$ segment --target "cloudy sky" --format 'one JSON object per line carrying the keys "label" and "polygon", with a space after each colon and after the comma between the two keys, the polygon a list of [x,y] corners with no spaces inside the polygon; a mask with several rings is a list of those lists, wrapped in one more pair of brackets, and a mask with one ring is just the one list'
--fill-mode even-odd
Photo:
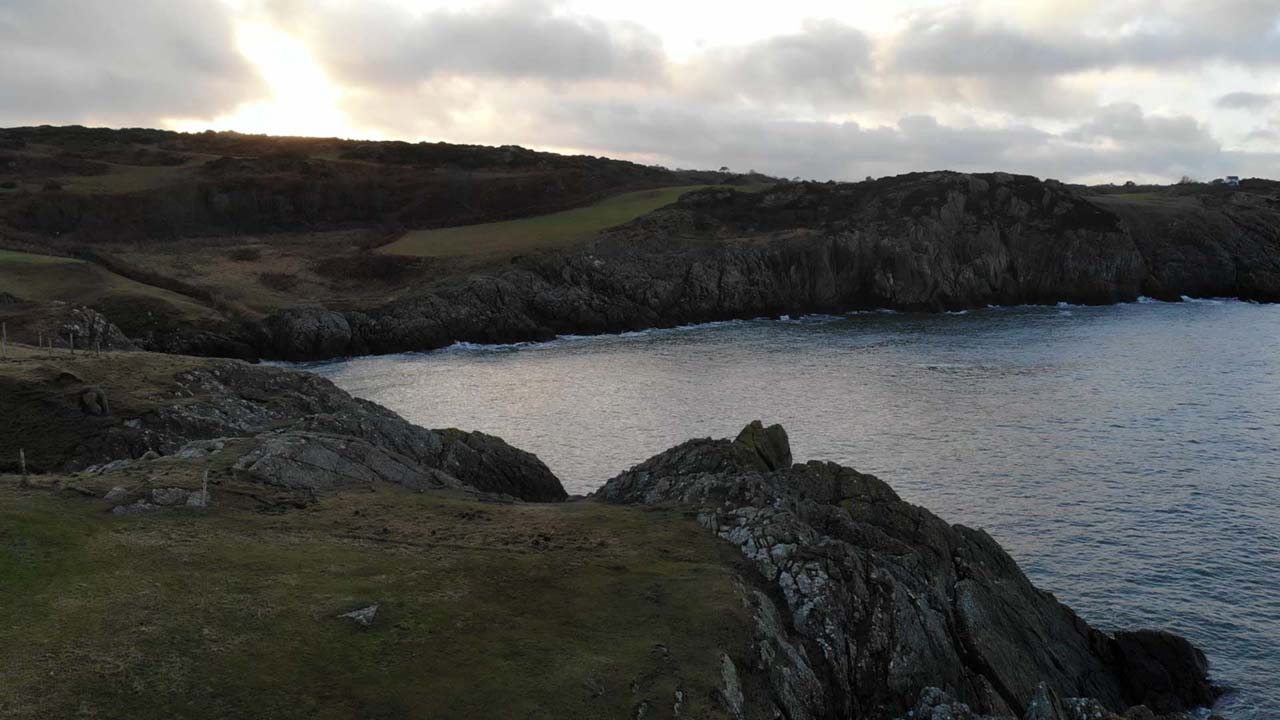
{"label": "cloudy sky", "polygon": [[920,169],[1009,170],[1071,181],[1174,180],[1184,174],[1204,179],[1227,174],[1280,177],[1280,0],[904,0],[900,2],[672,0],[614,3],[587,0],[415,1],[405,0],[0,0],[0,125],[83,124],[503,144],[613,156],[676,167],[729,168],[819,179],[854,179]]}

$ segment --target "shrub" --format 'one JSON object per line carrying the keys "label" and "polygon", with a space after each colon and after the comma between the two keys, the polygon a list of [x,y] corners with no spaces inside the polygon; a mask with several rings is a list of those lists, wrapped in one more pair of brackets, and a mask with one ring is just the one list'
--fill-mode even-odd
{"label": "shrub", "polygon": [[231,260],[242,262],[253,262],[261,259],[261,250],[251,247],[240,247],[233,250],[229,256]]}
{"label": "shrub", "polygon": [[283,292],[291,290],[298,284],[298,279],[296,275],[285,273],[268,272],[259,274],[259,282],[267,288]]}
{"label": "shrub", "polygon": [[341,256],[324,259],[315,264],[314,271],[321,276],[334,280],[374,281],[390,283],[400,282],[408,278],[419,265],[417,259],[399,256],[370,253],[362,253],[352,256]]}

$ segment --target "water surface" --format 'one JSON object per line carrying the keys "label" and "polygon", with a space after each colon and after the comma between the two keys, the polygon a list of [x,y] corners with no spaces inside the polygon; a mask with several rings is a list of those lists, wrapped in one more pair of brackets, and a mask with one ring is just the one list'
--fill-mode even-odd
{"label": "water surface", "polygon": [[1237,688],[1218,708],[1235,720],[1274,720],[1280,712],[1280,307],[1198,300],[1182,304],[1144,303],[1098,308],[1011,308],[947,315],[869,313],[782,321],[743,321],[596,338],[566,338],[547,344],[492,347],[459,346],[435,353],[374,357],[309,366],[353,393],[391,407],[419,425],[484,430],[539,455],[574,493],[588,493],[621,470],[692,436],[732,437],[751,418],[787,426],[797,460],[830,459],[882,477],[903,496],[955,522],[986,528],[1036,581],[1104,630],[1152,625],[1184,633],[1208,651],[1216,678]]}

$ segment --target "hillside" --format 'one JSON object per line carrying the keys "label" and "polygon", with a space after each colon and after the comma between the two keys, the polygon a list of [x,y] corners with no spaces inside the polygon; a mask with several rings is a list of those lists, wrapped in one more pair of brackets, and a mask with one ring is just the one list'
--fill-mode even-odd
{"label": "hillside", "polygon": [[[38,342],[55,298],[99,312],[137,345],[151,350],[246,358],[308,359],[434,349],[456,342],[512,342],[745,317],[880,308],[927,311],[1023,303],[1111,303],[1149,297],[1223,296],[1268,302],[1280,299],[1280,183],[1248,179],[1238,187],[1191,184],[1142,188],[1082,187],[1003,173],[916,173],[855,183],[784,182],[758,176],[669,170],[592,157],[569,157],[517,148],[342,140],[48,127],[1,130],[0,197],[0,246],[34,255],[3,255],[0,316],[23,342]],[[73,289],[43,273],[16,271],[54,262],[87,278]],[[39,255],[73,256],[85,264],[40,259]]]}

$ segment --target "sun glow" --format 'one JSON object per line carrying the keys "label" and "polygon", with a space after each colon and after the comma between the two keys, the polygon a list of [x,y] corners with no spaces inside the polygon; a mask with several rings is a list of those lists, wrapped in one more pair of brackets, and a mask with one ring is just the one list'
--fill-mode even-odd
{"label": "sun glow", "polygon": [[168,123],[176,129],[190,132],[209,129],[280,135],[359,137],[374,137],[373,133],[355,129],[340,105],[343,93],[329,78],[305,44],[274,27],[260,23],[245,23],[237,31],[237,49],[255,69],[271,94],[271,100],[241,104],[232,112],[209,120],[189,119],[176,120]]}

